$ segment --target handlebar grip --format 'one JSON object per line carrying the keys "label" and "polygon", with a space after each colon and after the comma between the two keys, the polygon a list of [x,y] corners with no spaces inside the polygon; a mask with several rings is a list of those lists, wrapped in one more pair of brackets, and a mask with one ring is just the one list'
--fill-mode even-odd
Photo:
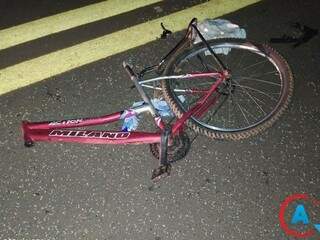
{"label": "handlebar grip", "polygon": [[136,79],[137,76],[136,73],[135,73],[130,65],[124,61],[123,64],[123,66],[126,71],[131,79],[132,80]]}

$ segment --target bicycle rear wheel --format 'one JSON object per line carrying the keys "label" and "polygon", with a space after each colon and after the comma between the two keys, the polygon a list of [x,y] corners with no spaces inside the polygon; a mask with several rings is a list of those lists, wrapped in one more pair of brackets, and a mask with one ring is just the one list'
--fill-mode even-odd
{"label": "bicycle rear wheel", "polygon": [[[187,121],[187,125],[197,132],[218,139],[228,139],[237,140],[246,138],[257,134],[271,126],[277,120],[287,107],[293,92],[293,80],[292,73],[287,63],[282,56],[270,47],[266,45],[260,45],[239,39],[217,39],[209,41],[209,44],[220,60],[231,72],[231,77],[221,85],[216,93],[218,97],[214,105],[202,116],[193,116]],[[198,93],[209,89],[209,87],[217,80],[213,78],[192,78],[188,79],[176,79],[164,80],[161,82],[164,97],[171,107],[174,113],[179,117],[185,112],[193,106],[202,95]],[[165,71],[165,75],[173,75],[187,73],[218,71],[218,66],[215,62],[212,56],[204,44],[200,43],[182,52],[170,60]],[[197,89],[198,94],[190,94],[190,89]],[[184,98],[179,97],[182,94]]]}

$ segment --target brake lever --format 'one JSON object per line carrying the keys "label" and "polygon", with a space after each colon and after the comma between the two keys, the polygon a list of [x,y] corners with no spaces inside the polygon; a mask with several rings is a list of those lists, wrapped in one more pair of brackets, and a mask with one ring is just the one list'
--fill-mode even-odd
{"label": "brake lever", "polygon": [[163,32],[160,37],[162,39],[166,39],[168,35],[172,34],[172,31],[169,30],[165,28],[164,24],[161,22],[161,26],[163,30]]}

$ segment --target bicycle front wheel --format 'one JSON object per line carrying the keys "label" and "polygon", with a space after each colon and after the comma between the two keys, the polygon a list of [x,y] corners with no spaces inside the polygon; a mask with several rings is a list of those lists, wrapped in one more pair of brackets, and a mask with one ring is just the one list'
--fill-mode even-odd
{"label": "bicycle front wheel", "polygon": [[[231,77],[221,84],[216,92],[217,98],[215,104],[202,115],[192,116],[187,122],[188,126],[197,132],[218,139],[226,139],[237,140],[246,138],[257,134],[271,126],[277,120],[287,107],[293,92],[293,80],[292,73],[287,63],[282,56],[269,46],[256,44],[240,39],[218,39],[209,41],[209,44],[219,59],[231,73]],[[217,79],[209,78],[171,79],[162,81],[162,88],[164,97],[171,107],[174,113],[180,118],[184,112],[189,110],[202,96],[199,92],[205,92]],[[165,71],[165,75],[176,75],[180,74],[218,71],[219,67],[204,44],[200,43],[182,52],[170,60]],[[201,91],[189,91],[195,89]],[[191,92],[197,92],[197,94],[191,94]]]}

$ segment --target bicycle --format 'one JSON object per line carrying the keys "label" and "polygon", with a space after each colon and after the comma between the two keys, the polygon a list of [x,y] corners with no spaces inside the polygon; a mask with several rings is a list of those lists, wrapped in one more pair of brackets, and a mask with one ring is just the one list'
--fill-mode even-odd
{"label": "bicycle", "polygon": [[[150,66],[137,73],[133,69],[131,65],[123,61],[123,66],[144,101],[143,105],[99,117],[71,119],[58,121],[36,122],[22,121],[22,127],[25,146],[30,147],[37,141],[52,141],[103,144],[150,144],[151,153],[159,160],[159,167],[153,170],[152,179],[155,180],[161,177],[170,175],[172,163],[185,157],[190,147],[190,140],[184,130],[188,126],[196,132],[215,139],[239,140],[255,135],[270,127],[282,114],[287,107],[293,92],[293,79],[291,70],[285,59],[268,45],[254,43],[243,39],[222,39],[206,40],[198,29],[196,17],[189,24],[184,36],[168,54],[164,56],[158,64]],[[133,115],[138,115],[148,111],[153,117],[158,130],[154,132],[130,131],[85,130],[71,129],[74,128],[106,124],[126,118]],[[170,106],[176,117],[175,123],[166,122],[155,107],[146,92],[145,88],[161,91],[165,100]],[[146,73],[156,72],[159,76],[145,80]],[[192,43],[197,35],[201,40],[198,44]],[[249,70],[256,70],[250,74]]]}

